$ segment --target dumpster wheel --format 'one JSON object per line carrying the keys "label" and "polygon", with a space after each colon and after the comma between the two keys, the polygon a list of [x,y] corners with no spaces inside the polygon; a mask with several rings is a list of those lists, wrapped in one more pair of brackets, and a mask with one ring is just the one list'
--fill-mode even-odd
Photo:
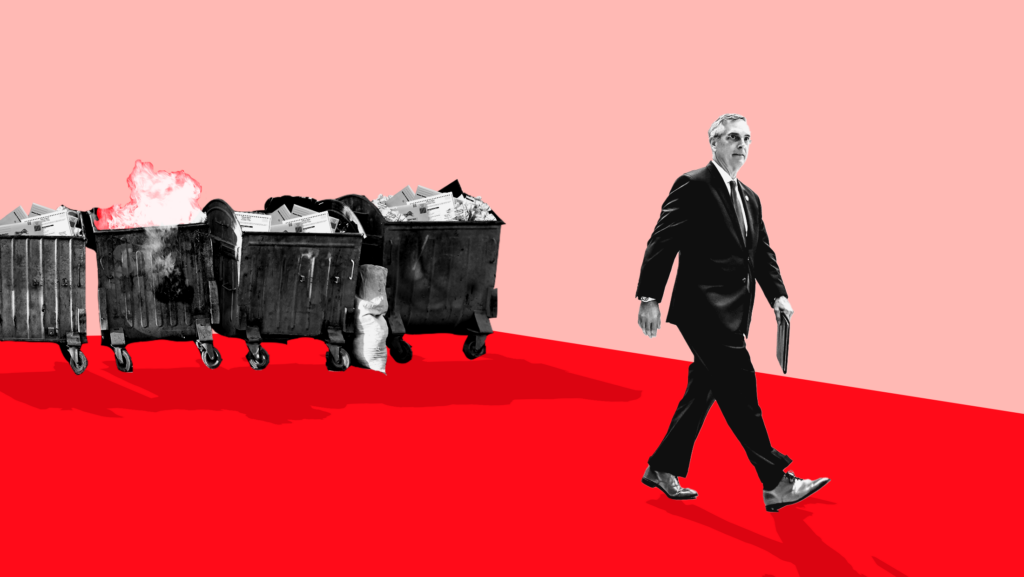
{"label": "dumpster wheel", "polygon": [[194,342],[201,353],[201,358],[204,365],[211,369],[215,369],[221,365],[222,358],[218,350],[214,347],[212,343],[203,343],[198,340]]}
{"label": "dumpster wheel", "polygon": [[479,337],[471,334],[466,339],[464,343],[463,350],[466,357],[470,360],[472,360],[486,354],[486,344],[481,345],[480,349],[474,349],[474,341]]}
{"label": "dumpster wheel", "polygon": [[389,337],[386,342],[388,348],[392,358],[397,362],[401,364],[408,363],[412,358],[412,347],[403,340],[401,336]]}
{"label": "dumpster wheel", "polygon": [[345,371],[350,365],[350,358],[348,354],[344,349],[339,349],[339,360],[336,362],[329,350],[326,356],[326,366],[329,371]]}
{"label": "dumpster wheel", "polygon": [[114,350],[117,369],[122,372],[129,373],[133,372],[133,365],[132,360],[126,348],[120,347],[115,347]]}
{"label": "dumpster wheel", "polygon": [[245,355],[251,367],[255,370],[264,370],[269,364],[269,355],[264,348],[260,347],[258,351],[258,357],[254,356],[250,351]]}
{"label": "dumpster wheel", "polygon": [[60,348],[62,355],[68,362],[70,366],[77,376],[78,375],[82,374],[88,365],[87,359],[80,349],[76,347],[67,347],[61,346]]}

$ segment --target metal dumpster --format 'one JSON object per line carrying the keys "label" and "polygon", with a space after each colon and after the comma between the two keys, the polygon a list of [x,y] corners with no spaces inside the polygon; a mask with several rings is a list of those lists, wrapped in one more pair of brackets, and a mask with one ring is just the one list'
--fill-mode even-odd
{"label": "metal dumpster", "polygon": [[85,281],[85,257],[86,239],[80,236],[0,236],[0,341],[50,342],[58,344],[62,354],[76,374],[81,374],[87,366],[87,359],[79,348],[86,342]]}
{"label": "metal dumpster", "polygon": [[203,363],[211,369],[219,367],[222,359],[212,342],[212,325],[219,322],[218,293],[213,273],[213,252],[209,226],[205,223],[174,226],[105,230],[95,230],[96,209],[93,209],[85,227],[89,247],[96,252],[99,284],[98,291],[102,344],[113,348],[118,369],[124,372],[133,372],[133,363],[126,348],[129,343],[157,340],[193,341],[199,349]]}
{"label": "metal dumpster", "polygon": [[[269,357],[261,342],[286,342],[294,338],[308,337],[323,340],[328,348],[326,364],[329,370],[344,371],[350,364],[349,354],[343,349],[345,334],[354,331],[355,285],[363,238],[358,233],[335,233],[244,232],[238,244],[240,229],[236,223],[234,211],[223,200],[213,200],[205,208],[214,244],[214,270],[219,292],[220,316],[214,327],[220,335],[245,339],[248,347],[247,359],[252,369],[261,370],[269,364]],[[341,206],[337,201],[318,201],[294,197],[269,198],[262,213],[269,213],[282,204],[299,204],[318,211],[327,211],[336,218],[343,218]]]}
{"label": "metal dumpster", "polygon": [[495,284],[501,220],[486,222],[387,222],[373,204],[362,195],[349,195],[337,199],[352,209],[363,224],[366,234],[361,263],[383,266],[388,269],[386,291],[389,308],[386,317],[389,329],[388,345],[392,358],[401,364],[412,359],[412,347],[402,339],[407,334],[431,334],[440,333],[468,335],[462,349],[467,358],[474,359],[486,353],[486,337],[493,332],[489,319],[497,317],[497,291]]}

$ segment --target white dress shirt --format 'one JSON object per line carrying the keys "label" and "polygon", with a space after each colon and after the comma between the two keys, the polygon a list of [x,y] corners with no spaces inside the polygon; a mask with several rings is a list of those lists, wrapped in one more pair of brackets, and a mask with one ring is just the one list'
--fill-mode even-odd
{"label": "white dress shirt", "polygon": [[[712,162],[720,173],[728,191],[730,196],[730,200],[734,202],[731,196],[732,194],[732,187],[729,183],[734,180],[737,180],[736,190],[737,194],[741,194],[738,179],[735,179],[726,171],[712,158]],[[745,209],[740,216],[743,222],[743,229],[747,230],[749,229],[745,215]]]}

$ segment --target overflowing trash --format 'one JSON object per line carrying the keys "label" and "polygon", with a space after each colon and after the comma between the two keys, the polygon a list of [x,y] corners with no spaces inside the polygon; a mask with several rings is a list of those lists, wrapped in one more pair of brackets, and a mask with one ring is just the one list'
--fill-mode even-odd
{"label": "overflowing trash", "polygon": [[414,192],[411,187],[407,186],[396,194],[389,196],[379,195],[372,203],[388,222],[428,222],[451,221],[467,222],[480,221],[497,221],[489,206],[479,197],[471,197],[461,193],[461,188],[458,192],[444,191],[436,191],[419,185]]}
{"label": "overflowing trash", "polygon": [[[354,334],[356,289],[363,237],[358,233],[357,224],[346,220],[350,210],[334,200],[317,201],[311,198],[286,196],[267,198],[262,210],[245,213],[235,210],[222,199],[211,200],[204,208],[214,248],[212,266],[220,313],[213,327],[220,335],[246,341],[246,359],[253,370],[264,370],[270,365],[270,356],[263,346],[265,342],[282,343],[299,338],[314,338],[327,345],[326,366],[329,371],[346,371],[351,364],[351,346]],[[305,228],[285,234],[268,230],[268,224],[274,213],[284,221],[288,215],[310,216],[319,212],[340,220],[336,234],[319,234]]]}
{"label": "overflowing trash", "polygon": [[47,342],[57,344],[75,374],[82,374],[89,363],[80,348],[87,340],[85,300],[86,252],[86,238],[82,229],[87,216],[61,206],[56,210],[34,203],[27,214],[20,205],[0,220],[0,234],[4,237],[0,253],[0,283],[4,289],[0,299],[0,341]]}
{"label": "overflowing trash", "polygon": [[[283,204],[268,214],[256,212],[234,212],[235,216],[243,234],[247,232],[325,233],[338,233],[345,232],[348,224],[340,219],[330,215],[329,211],[316,211],[295,203],[289,206]],[[359,223],[354,214],[345,214],[350,222],[355,222],[361,233],[365,236]]]}
{"label": "overflowing trash", "polygon": [[80,225],[82,217],[79,211],[68,209],[62,205],[57,209],[52,209],[33,203],[27,215],[20,205],[0,220],[0,235],[55,236],[84,236]]}
{"label": "overflowing trash", "polygon": [[[451,333],[467,336],[463,351],[470,360],[485,354],[490,321],[497,313],[497,293],[494,284],[501,220],[480,197],[467,196],[456,181],[439,190],[410,186],[372,202],[358,194],[325,200],[293,196],[269,197],[261,210],[236,213],[225,201],[213,200],[200,210],[201,185],[183,171],[156,170],[151,163],[137,160],[127,181],[131,194],[128,203],[84,212],[32,204],[28,212],[20,205],[0,219],[0,236],[17,237],[3,243],[8,252],[0,256],[5,285],[17,285],[10,299],[29,304],[3,310],[0,321],[5,330],[0,339],[56,343],[76,374],[85,370],[87,362],[79,347],[85,342],[85,249],[96,252],[101,342],[113,350],[118,371],[134,372],[128,344],[158,340],[194,342],[206,367],[217,368],[223,359],[213,344],[213,332],[245,340],[250,367],[262,371],[270,362],[262,342],[282,343],[300,337],[321,339],[328,347],[327,370],[344,372],[350,364],[385,373],[388,353],[399,363],[411,360],[411,348],[402,340],[405,334]],[[390,226],[407,222],[423,223],[418,226]]]}

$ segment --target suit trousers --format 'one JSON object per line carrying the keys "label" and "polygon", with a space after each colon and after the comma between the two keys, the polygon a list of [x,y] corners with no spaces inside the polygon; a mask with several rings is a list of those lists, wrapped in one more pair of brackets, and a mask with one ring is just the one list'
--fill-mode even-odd
{"label": "suit trousers", "polygon": [[711,406],[717,401],[725,419],[755,468],[765,490],[774,489],[784,476],[784,470],[791,462],[790,458],[775,450],[771,445],[757,399],[756,378],[743,335],[737,334],[709,336],[702,331],[691,330],[681,326],[680,330],[694,357],[694,361],[689,368],[687,388],[676,410],[664,439],[648,461],[653,470],[669,473],[684,478],[688,471],[695,442]]}

